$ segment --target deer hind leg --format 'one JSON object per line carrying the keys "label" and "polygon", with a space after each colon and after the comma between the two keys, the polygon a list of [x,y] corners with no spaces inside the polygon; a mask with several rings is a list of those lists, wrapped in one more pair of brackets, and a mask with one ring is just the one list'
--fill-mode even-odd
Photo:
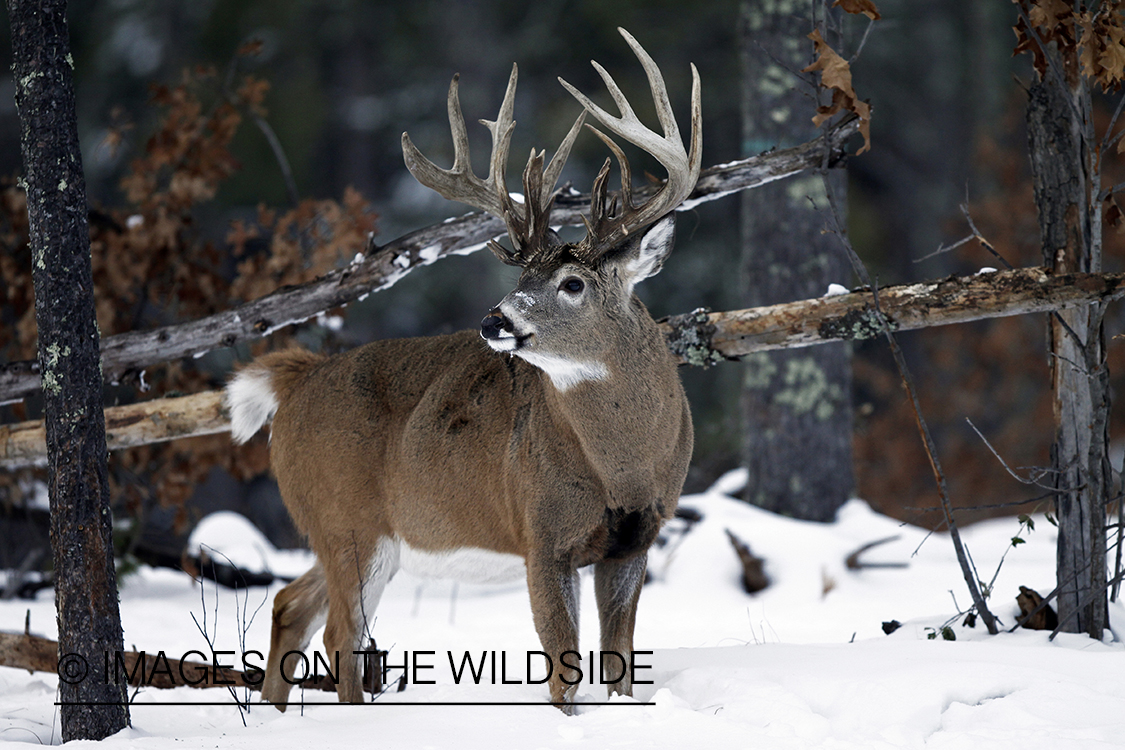
{"label": "deer hind leg", "polygon": [[358,547],[345,545],[337,558],[339,563],[328,571],[329,605],[324,640],[326,655],[333,666],[338,657],[339,668],[336,687],[339,702],[363,703],[363,692],[358,652],[363,648],[362,639],[370,634],[375,618],[375,612],[385,587],[398,568],[398,544],[385,536],[371,546],[372,553],[365,556],[358,552]]}
{"label": "deer hind leg", "polygon": [[[579,584],[578,574],[567,562],[531,558],[527,560],[529,590],[534,623],[544,651],[548,654],[554,667],[549,683],[551,701],[567,714],[573,714],[573,700],[581,675],[576,670],[563,666],[561,659],[563,652],[570,651],[576,652],[578,648]],[[566,660],[572,662],[576,659],[573,655]]]}
{"label": "deer hind leg", "polygon": [[295,657],[282,660],[290,652],[304,652],[314,632],[324,624],[328,603],[328,592],[324,569],[318,560],[311,569],[277,593],[274,601],[270,650],[262,690],[262,700],[275,704],[280,711],[284,711],[297,665],[301,660]]}
{"label": "deer hind leg", "polygon": [[606,679],[611,680],[620,674],[619,679],[607,685],[609,696],[615,692],[627,696],[632,696],[632,673],[630,667],[632,657],[635,616],[641,588],[644,580],[648,554],[642,552],[624,559],[607,559],[595,564],[595,595],[600,619],[601,651],[617,653],[621,659],[603,654]]}

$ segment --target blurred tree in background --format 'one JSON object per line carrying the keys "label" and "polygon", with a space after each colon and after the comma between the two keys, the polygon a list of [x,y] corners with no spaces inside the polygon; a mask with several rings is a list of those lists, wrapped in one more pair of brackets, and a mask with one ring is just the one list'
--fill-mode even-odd
{"label": "blurred tree in background", "polygon": [[[194,286],[212,278],[215,294],[195,304],[224,308],[269,286],[317,273],[354,245],[305,239],[288,270],[267,278],[286,231],[332,211],[346,234],[378,214],[378,242],[467,210],[420,188],[403,168],[399,137],[404,130],[440,164],[453,160],[444,107],[449,78],[460,71],[462,103],[469,121],[495,115],[512,61],[521,65],[513,153],[558,143],[578,108],[555,80],[560,74],[584,90],[601,89],[590,58],[609,68],[632,101],[647,101],[647,83],[615,28],[627,27],[660,62],[681,121],[686,115],[690,60],[699,67],[703,83],[704,167],[743,156],[737,0],[688,5],[667,0],[394,3],[383,0],[116,0],[99,3],[76,0],[70,10],[81,137],[93,220],[128,227],[129,217],[141,213],[125,182],[154,132],[160,133],[186,70],[214,67],[193,78],[203,119],[231,105],[242,119],[223,146],[231,161],[212,194],[194,201],[176,235],[205,257],[208,273],[191,272]],[[872,151],[849,161],[848,216],[853,240],[881,284],[933,278],[996,264],[976,243],[914,263],[967,233],[958,206],[966,201],[981,230],[1016,266],[1040,262],[1021,114],[1030,67],[1012,55],[1014,12],[1006,2],[882,0],[881,15],[852,70],[858,91],[873,104]],[[959,505],[1000,504],[1026,498],[964,422],[968,415],[1012,465],[1046,464],[1051,432],[1042,321],[1036,315],[901,335]],[[476,326],[485,310],[512,287],[514,272],[482,253],[442,261],[347,309],[345,326],[337,332],[311,321],[287,331],[304,344],[339,349],[379,337],[423,335]],[[882,511],[921,524],[937,519],[914,510],[936,504],[924,457],[884,343],[874,341],[854,347],[855,463],[857,494]],[[661,274],[638,290],[656,317],[705,306],[718,310],[741,307],[738,199],[712,201],[681,217],[677,249]],[[697,490],[741,460],[738,390],[742,370],[721,365],[708,371],[682,371],[696,417],[697,448],[688,490]],[[249,351],[220,351],[148,375],[156,393],[218,383],[234,361]],[[0,75],[0,175],[17,175],[20,155],[11,76]],[[170,299],[126,300],[107,297],[102,304],[127,309],[141,328],[198,314],[199,308]],[[183,497],[202,477],[191,451],[151,454],[130,471],[162,471]],[[606,154],[596,138],[580,138],[563,177],[586,191]],[[11,284],[19,264],[5,264],[0,292],[0,325],[16,329],[30,302]],[[295,207],[275,149],[253,119],[259,107],[291,166],[299,201],[334,201]],[[5,254],[20,246],[19,193],[3,193]],[[34,398],[23,408],[4,407],[3,421],[39,416]],[[1107,238],[1106,270],[1121,266],[1121,238]],[[469,125],[479,159],[488,153],[485,128]],[[864,24],[846,27],[845,49],[856,49]],[[136,399],[135,385],[115,390],[111,399]],[[800,18],[811,18],[812,1],[791,4]],[[238,94],[248,75],[269,85]],[[658,175],[660,167],[631,152],[635,164]],[[262,43],[253,56],[238,53],[255,38]],[[1110,346],[1111,367],[1120,373],[1118,348]],[[264,468],[259,460],[245,463],[247,473]],[[6,348],[4,362],[26,356]],[[1110,336],[1122,326],[1108,319]]]}

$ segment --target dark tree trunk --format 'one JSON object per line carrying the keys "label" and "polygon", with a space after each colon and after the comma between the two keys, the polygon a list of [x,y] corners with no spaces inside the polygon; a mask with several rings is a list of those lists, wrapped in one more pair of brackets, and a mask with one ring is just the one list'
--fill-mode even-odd
{"label": "dark tree trunk", "polygon": [[123,686],[105,684],[101,674],[104,654],[123,649],[112,548],[98,333],[95,318],[85,187],[78,140],[65,0],[7,0],[12,36],[15,96],[21,122],[39,343],[38,354],[43,381],[51,520],[51,537],[56,575],[56,598],[59,637],[61,725],[63,739],[102,739],[128,725],[128,713]]}
{"label": "dark tree trunk", "polygon": [[[798,518],[830,522],[853,489],[850,345],[841,343],[785,352],[761,352],[746,357],[742,402],[744,418],[744,460],[750,471],[744,498],[757,506]],[[754,307],[822,296],[830,283],[846,283],[853,277],[835,239],[823,233],[827,203],[821,176],[805,174],[745,192],[742,197],[743,270],[746,307]],[[815,135],[809,99],[796,88],[802,84],[782,65],[799,70],[812,62],[808,18],[760,3],[743,3],[741,22],[743,65],[743,152],[747,155],[776,147],[785,148]],[[846,191],[845,174],[841,169],[829,178],[841,200]]]}
{"label": "dark tree trunk", "polygon": [[[1112,489],[1112,476],[1107,454],[1110,398],[1103,326],[1104,303],[1057,312],[1048,318],[1049,362],[1054,400],[1055,436],[1052,452],[1059,531],[1057,554],[1058,611],[1061,631],[1084,632],[1100,640],[1108,624],[1105,528],[1106,504]],[[1063,65],[1058,54],[1052,54],[1056,75],[1049,74],[1031,89],[1027,115],[1029,146],[1045,266],[1059,273],[1101,271],[1101,218],[1092,197],[1101,180],[1086,145],[1091,137],[1089,92],[1084,81],[1076,75],[1077,65]]]}

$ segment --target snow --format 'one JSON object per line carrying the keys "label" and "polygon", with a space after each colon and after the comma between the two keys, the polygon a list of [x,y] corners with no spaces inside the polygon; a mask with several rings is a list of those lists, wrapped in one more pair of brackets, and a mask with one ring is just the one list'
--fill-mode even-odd
{"label": "snow", "polygon": [[[668,525],[666,545],[653,551],[637,617],[636,647],[639,679],[632,698],[607,699],[601,686],[582,683],[577,694],[584,705],[573,718],[545,705],[443,705],[450,702],[539,702],[547,700],[546,685],[494,683],[487,671],[479,684],[455,683],[448,657],[459,663],[466,651],[506,660],[508,679],[523,679],[527,652],[539,650],[524,583],[486,586],[426,581],[401,573],[387,586],[373,629],[380,647],[391,649],[390,663],[401,664],[409,651],[433,685],[413,684],[364,706],[338,706],[329,693],[304,693],[305,706],[282,714],[253,702],[244,717],[225,690],[142,690],[136,695],[131,727],[99,744],[106,748],[268,747],[289,750],[321,745],[393,748],[744,748],[1082,748],[1125,747],[1125,646],[1109,632],[1101,643],[1082,636],[1023,630],[989,637],[981,624],[969,629],[955,613],[968,599],[949,539],[880,516],[858,499],[846,504],[831,525],[782,518],[732,499],[745,477],[732,472],[707,492],[681,499],[705,517],[685,534],[680,520]],[[217,650],[268,651],[271,599],[280,586],[234,593],[168,570],[145,569],[123,580],[121,606],[126,646],[178,656],[188,649],[211,650],[192,618],[206,628]],[[55,675],[0,668],[0,745],[14,747],[60,742]],[[248,568],[294,575],[312,564],[308,553],[276,551],[243,517],[225,513],[208,517],[192,534],[192,544]],[[1014,624],[1019,585],[1047,593],[1054,586],[1055,529],[1038,515],[1034,531],[1021,533],[1026,543],[1008,551],[989,604],[1007,628]],[[961,530],[986,582],[1020,527],[1016,519],[998,519]],[[0,630],[20,631],[29,608],[32,632],[55,638],[55,612],[49,594],[34,602],[0,601]],[[739,565],[726,537],[727,528],[765,559],[771,587],[753,597],[741,591]],[[597,623],[591,574],[582,572],[581,649],[597,650]],[[846,568],[844,558],[868,541],[898,536],[861,554],[862,562],[907,563],[907,567]],[[1115,631],[1125,627],[1125,607],[1110,605]],[[956,641],[929,637],[950,621]],[[904,625],[888,637],[880,624],[894,618]],[[318,632],[308,650],[323,648]],[[204,700],[224,705],[180,705]]]}

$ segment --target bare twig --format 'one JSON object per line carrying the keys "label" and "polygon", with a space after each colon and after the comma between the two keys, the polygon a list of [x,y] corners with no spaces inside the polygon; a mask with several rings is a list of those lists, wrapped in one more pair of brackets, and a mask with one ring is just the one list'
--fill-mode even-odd
{"label": "bare twig", "polygon": [[960,209],[974,236],[982,245],[985,249],[1004,265],[1009,271],[1013,268],[1012,264],[1007,261],[983,235],[979,230],[975,224],[968,209],[967,203],[960,205]]}
{"label": "bare twig", "polygon": [[866,44],[872,29],[875,22],[873,18],[869,18],[867,26],[864,31],[863,35],[853,55],[849,58],[848,62],[849,66],[855,63],[860,56]]}
{"label": "bare twig", "polygon": [[913,263],[919,263],[932,258],[952,251],[966,244],[975,239],[979,239],[974,234],[969,234],[949,246],[942,244],[934,251],[921,257],[913,259]]}
{"label": "bare twig", "polygon": [[[1049,638],[1053,640],[1056,636],[1068,622],[1086,609],[1095,596],[1100,596],[1104,595],[1104,589],[1102,590],[1087,590],[1080,600],[1078,606],[1071,609],[1064,615],[1060,612],[1059,622],[1057,627],[1053,630]],[[1125,576],[1125,571],[1119,571],[1113,578],[1107,582],[1106,588],[1121,584],[1120,583]]]}
{"label": "bare twig", "polygon": [[[300,203],[300,198],[290,164],[280,141],[272,127],[259,113],[248,107],[247,113],[264,136],[279,166],[286,189],[289,200],[294,207]],[[223,85],[223,93],[228,102],[236,104],[237,98],[233,91],[234,83],[238,70],[240,61],[244,55],[244,47],[240,47],[232,57],[227,69]],[[259,39],[251,44],[261,44]]]}
{"label": "bare twig", "polygon": [[[1035,497],[1024,500],[1006,502],[990,504],[984,504],[968,506],[959,506],[954,510],[968,511],[997,509],[1014,507],[1018,507],[1051,499],[1064,491],[1053,489],[1051,491]],[[904,509],[919,512],[929,512],[941,510],[941,506],[905,506]]]}
{"label": "bare twig", "polygon": [[975,239],[1008,270],[1014,269],[1012,264],[1007,261],[983,235],[976,226],[971,216],[967,203],[960,204],[960,209],[972,233],[968,235],[950,246],[941,246],[930,254],[914,260],[917,263],[951,251]]}
{"label": "bare twig", "polygon": [[1125,190],[1125,181],[1104,189],[1098,194],[1097,199],[1098,203],[1103,202],[1112,195]]}
{"label": "bare twig", "polygon": [[[1103,153],[1109,150],[1115,141],[1121,137],[1121,133],[1114,137],[1113,132],[1119,117],[1125,107],[1125,93],[1119,99],[1119,100],[1103,137],[1101,148]],[[1125,129],[1121,132],[1125,134]]]}
{"label": "bare twig", "polygon": [[939,492],[943,512],[966,583],[976,608],[990,634],[998,633],[995,618],[989,609],[979,588],[979,579],[962,542],[952,512],[947,485],[934,442],[923,416],[916,390],[902,351],[879,307],[878,290],[847,236],[841,220],[841,215],[831,181],[827,177],[827,173],[821,173],[831,209],[832,230],[846,252],[856,274],[872,291],[877,319],[889,344],[904,385],[908,392],[916,420],[931,466]]}
{"label": "bare twig", "polygon": [[1039,484],[1039,479],[1048,474],[1052,473],[1052,470],[1044,468],[1038,469],[1038,474],[1032,478],[1028,478],[1022,477],[1015,472],[998,453],[988,440],[967,416],[966,421],[994,456],[1001,464],[1010,476],[1023,484],[1035,486],[1043,489],[1054,490],[1055,488]]}
{"label": "bare twig", "polygon": [[250,111],[250,116],[265,138],[278,164],[286,189],[289,200],[294,207],[300,203],[300,197],[288,158],[277,135],[271,125],[260,114]]}

